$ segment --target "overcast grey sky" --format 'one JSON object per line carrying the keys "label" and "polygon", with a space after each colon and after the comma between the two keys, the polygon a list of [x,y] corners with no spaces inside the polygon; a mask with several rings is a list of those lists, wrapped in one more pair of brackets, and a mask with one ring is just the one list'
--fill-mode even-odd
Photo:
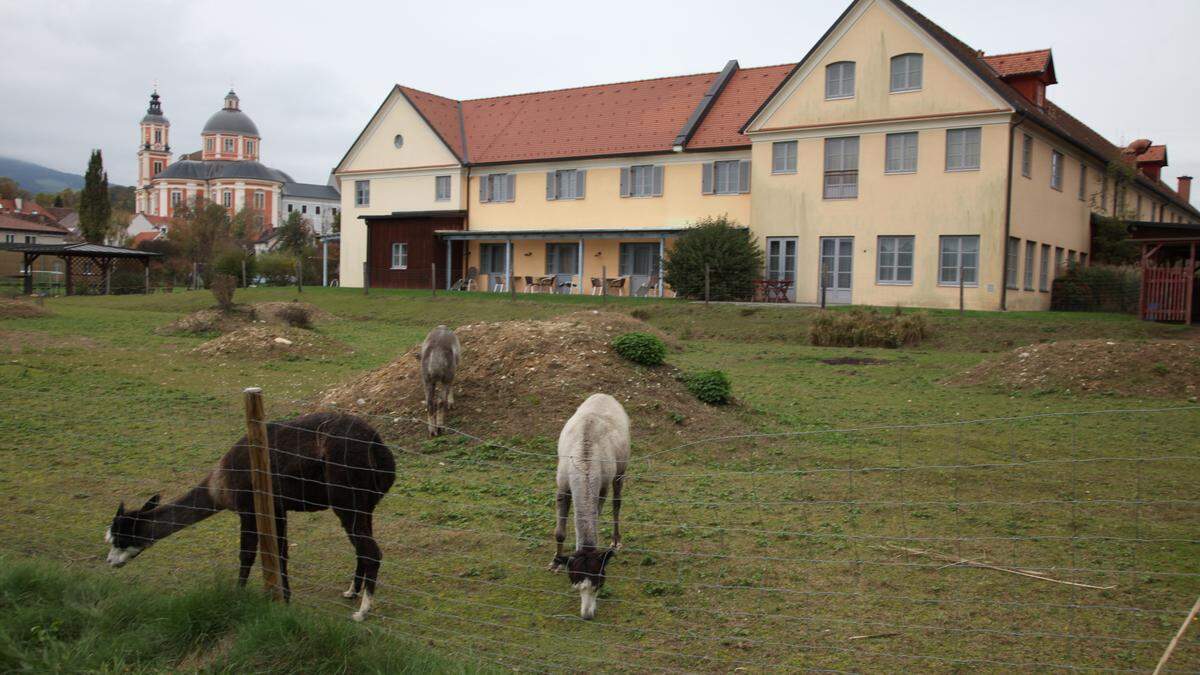
{"label": "overcast grey sky", "polygon": [[[102,148],[111,181],[129,185],[135,180],[137,128],[153,83],[158,81],[176,154],[199,149],[199,131],[232,83],[263,135],[263,161],[306,182],[323,182],[395,81],[457,99],[716,70],[733,57],[746,67],[800,60],[849,1],[693,0],[687,3],[614,0],[592,4],[552,2],[372,2],[125,1],[83,2],[0,0],[0,154],[38,162],[57,169],[83,173],[90,148]],[[1173,187],[1176,175],[1200,173],[1200,88],[1197,84],[1196,28],[1200,26],[1200,3],[1195,0],[1004,0],[909,0],[919,10],[975,48],[994,53],[1053,47],[1059,84],[1049,89],[1049,97],[1117,143],[1143,137],[1168,144],[1170,164],[1164,177]]]}

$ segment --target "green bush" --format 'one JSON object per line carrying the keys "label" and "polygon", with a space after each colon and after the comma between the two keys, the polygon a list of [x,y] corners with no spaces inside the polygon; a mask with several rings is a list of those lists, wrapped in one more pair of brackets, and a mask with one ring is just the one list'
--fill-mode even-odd
{"label": "green bush", "polygon": [[632,332],[621,335],[614,339],[611,345],[614,351],[622,357],[632,362],[647,366],[655,366],[663,364],[667,351],[666,346],[661,339],[651,334],[640,332]]}
{"label": "green bush", "polygon": [[214,265],[215,273],[222,275],[228,275],[234,277],[240,286],[242,281],[243,267],[244,262],[247,281],[254,279],[257,271],[255,256],[241,249],[231,249],[218,256]]}
{"label": "green bush", "polygon": [[731,382],[727,374],[718,370],[696,372],[686,375],[682,378],[687,389],[701,401],[711,405],[724,405],[731,401],[732,397]]}
{"label": "green bush", "polygon": [[715,300],[748,300],[753,298],[755,290],[754,282],[763,275],[764,257],[749,230],[724,216],[704,218],[682,233],[668,252],[664,261],[664,279],[680,297],[703,300],[705,289],[705,266],[710,268],[710,299]]}
{"label": "green bush", "polygon": [[1129,266],[1094,265],[1089,267],[1072,265],[1064,275],[1054,280],[1051,297],[1051,309],[1062,311],[1098,311],[1136,313],[1139,303],[1141,284],[1141,273],[1137,268]]}
{"label": "green bush", "polygon": [[230,311],[233,307],[233,299],[235,290],[237,287],[237,280],[234,276],[226,274],[216,274],[210,284],[210,290],[217,302],[219,308],[223,311]]}
{"label": "green bush", "polygon": [[822,311],[815,319],[810,330],[811,344],[818,346],[853,347],[880,347],[893,348],[917,345],[929,335],[928,323],[924,314],[903,314],[898,310],[889,316],[874,310],[856,308],[849,311]]}
{"label": "green bush", "polygon": [[257,256],[256,265],[257,276],[264,284],[272,286],[283,286],[295,284],[296,264],[296,257],[278,253],[266,253]]}

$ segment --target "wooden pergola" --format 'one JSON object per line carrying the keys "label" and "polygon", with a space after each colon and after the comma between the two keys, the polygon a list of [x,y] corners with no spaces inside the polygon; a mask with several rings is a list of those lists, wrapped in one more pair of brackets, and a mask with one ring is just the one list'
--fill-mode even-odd
{"label": "wooden pergola", "polygon": [[153,259],[161,257],[162,254],[126,248],[88,243],[44,244],[0,244],[0,250],[17,252],[23,255],[22,273],[25,294],[33,294],[33,263],[42,256],[51,256],[61,258],[65,264],[65,286],[67,295],[71,295],[75,289],[73,281],[76,264],[81,262],[95,265],[100,271],[103,282],[103,293],[107,295],[111,292],[111,273],[115,262],[124,259],[133,259],[141,262],[144,269],[144,292],[149,293],[149,276],[150,264]]}
{"label": "wooden pergola", "polygon": [[1139,316],[1146,320],[1191,323],[1200,318],[1196,305],[1200,292],[1197,274],[1198,253],[1200,253],[1200,224],[1154,222],[1145,221],[1129,223],[1130,240],[1141,245],[1142,284],[1139,305]]}

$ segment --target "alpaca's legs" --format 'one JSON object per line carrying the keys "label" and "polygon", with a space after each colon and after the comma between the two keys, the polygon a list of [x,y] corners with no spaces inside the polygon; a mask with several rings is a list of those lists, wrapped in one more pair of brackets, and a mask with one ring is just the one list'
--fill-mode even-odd
{"label": "alpaca's legs", "polygon": [[437,413],[436,384],[431,380],[425,384],[426,391],[427,423],[429,436],[433,437],[439,435],[439,430],[436,419]]}
{"label": "alpaca's legs", "polygon": [[281,501],[276,499],[276,530],[279,553],[279,570],[284,602],[290,601],[291,592],[288,574],[288,556],[287,517]]}
{"label": "alpaca's legs", "polygon": [[450,393],[450,389],[448,385],[443,384],[438,393],[439,399],[437,409],[437,422],[439,429],[439,433],[444,429],[446,422],[446,415],[450,404],[449,399]]}
{"label": "alpaca's legs", "polygon": [[563,556],[563,545],[565,538],[566,523],[571,503],[571,493],[567,490],[560,487],[556,497],[556,525],[555,530],[556,552],[555,558],[550,565],[549,570],[553,572],[559,571],[561,567],[560,561]]}
{"label": "alpaca's legs", "polygon": [[623,475],[619,475],[613,480],[612,489],[612,506],[613,526],[611,547],[615,550],[620,549],[621,545],[621,540],[619,522],[619,516],[622,503],[622,499]]}
{"label": "alpaca's legs", "polygon": [[359,610],[352,614],[354,621],[363,621],[372,607],[378,573],[382,557],[382,551],[373,537],[372,514],[339,510],[337,513],[355,548],[358,562],[354,587],[362,589],[362,598]]}
{"label": "alpaca's legs", "polygon": [[447,409],[453,408],[454,403],[454,398],[453,387],[452,383],[446,383],[445,386],[446,391],[446,395]]}
{"label": "alpaca's legs", "polygon": [[251,513],[240,513],[241,532],[239,556],[240,564],[238,580],[238,586],[245,586],[256,557],[258,545],[258,536],[255,515]]}
{"label": "alpaca's legs", "polygon": [[[361,591],[362,585],[362,562],[358,560],[356,554],[356,568],[352,579],[351,586],[341,595],[345,598],[351,598],[358,597]],[[351,536],[351,544],[354,545],[354,540]]]}

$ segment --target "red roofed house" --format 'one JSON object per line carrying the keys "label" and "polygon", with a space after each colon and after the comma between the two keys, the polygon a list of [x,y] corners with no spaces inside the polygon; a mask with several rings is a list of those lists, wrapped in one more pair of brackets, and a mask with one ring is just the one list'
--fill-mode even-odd
{"label": "red roofed house", "polygon": [[[18,217],[5,213],[0,213],[0,244],[57,244],[66,243],[69,232],[64,228],[55,224],[35,219]],[[20,253],[9,251],[0,251],[0,278],[11,280],[21,276],[22,258]],[[61,261],[45,258],[38,261],[34,266],[35,273],[52,275],[57,274],[61,275],[62,269]]]}
{"label": "red roofed house", "polygon": [[[1071,261],[1087,264],[1093,215],[1118,213],[1132,220],[1197,222],[1200,214],[1189,202],[1185,177],[1176,192],[1159,180],[1166,147],[1143,142],[1122,150],[1048,100],[1046,90],[1058,81],[1050,49],[989,56],[968,46],[900,0],[855,0],[798,63],[748,69],[734,61],[714,72],[461,101],[396,85],[334,170],[343,196],[341,283],[361,286],[365,270],[372,286],[429,287],[471,276],[481,286],[498,286],[512,274],[520,290],[531,288],[585,293],[602,273],[625,278],[627,290],[669,294],[657,281],[661,256],[681,230],[702,217],[725,214],[750,228],[767,253],[763,277],[789,281],[793,301],[944,307],[1011,309],[1047,309],[1052,279]],[[1119,161],[1134,169],[1129,180],[1115,183],[1108,168]]]}

